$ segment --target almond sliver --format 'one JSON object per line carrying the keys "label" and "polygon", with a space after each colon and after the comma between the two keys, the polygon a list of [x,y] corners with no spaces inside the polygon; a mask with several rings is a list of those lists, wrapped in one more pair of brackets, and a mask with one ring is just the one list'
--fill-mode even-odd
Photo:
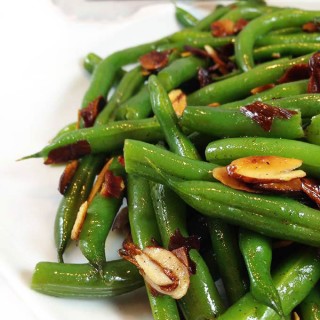
{"label": "almond sliver", "polygon": [[245,183],[239,180],[234,178],[228,174],[226,167],[218,167],[214,169],[213,169],[212,173],[213,177],[219,181],[223,184],[233,189],[240,190],[252,193],[257,193],[258,191],[252,188],[251,188]]}
{"label": "almond sliver", "polygon": [[249,156],[251,157],[242,158],[235,160],[229,165],[227,167],[227,171],[230,176],[234,178],[242,181],[248,183],[255,183],[272,182],[289,181],[296,178],[302,178],[307,174],[301,170],[294,170],[302,165],[302,161],[298,159],[278,157],[276,156]]}

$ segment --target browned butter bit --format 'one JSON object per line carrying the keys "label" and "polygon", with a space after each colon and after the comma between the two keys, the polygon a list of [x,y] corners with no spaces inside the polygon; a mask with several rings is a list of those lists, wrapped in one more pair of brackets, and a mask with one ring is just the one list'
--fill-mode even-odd
{"label": "browned butter bit", "polygon": [[88,104],[88,106],[80,110],[79,111],[79,115],[82,119],[84,123],[84,127],[92,127],[98,115],[105,106],[106,104],[106,100],[101,96],[99,96],[99,97]]}
{"label": "browned butter bit", "polygon": [[160,69],[164,67],[168,64],[169,60],[169,55],[171,52],[171,50],[168,50],[161,52],[154,50],[144,55],[139,58],[140,63],[143,69],[150,71],[155,71]]}
{"label": "browned butter bit", "polygon": [[318,182],[313,179],[307,178],[303,178],[302,180],[301,178],[302,185],[302,189],[304,193],[308,195],[308,197],[312,199],[318,206],[320,209],[320,186],[319,182]]}
{"label": "browned butter bit", "polygon": [[311,21],[306,23],[302,26],[302,30],[305,32],[311,33],[315,32],[319,32],[320,30],[320,21],[318,20],[314,20],[316,21]]}
{"label": "browned butter bit", "polygon": [[307,79],[309,78],[311,74],[309,66],[307,63],[299,63],[301,64],[296,64],[293,66],[287,69],[285,73],[283,75],[278,81],[278,83],[282,84],[285,83],[302,80]]}
{"label": "browned butter bit", "polygon": [[310,80],[309,81],[307,91],[309,93],[320,93],[320,52],[316,52],[318,53],[313,54],[309,61],[309,65],[311,72]]}
{"label": "browned butter bit", "polygon": [[122,177],[120,176],[115,176],[112,171],[108,170],[105,174],[105,180],[102,185],[102,187],[100,193],[104,196],[108,198],[115,198],[119,199],[125,187],[124,181]]}
{"label": "browned butter bit", "polygon": [[294,110],[290,110],[272,106],[259,101],[255,102],[239,109],[247,117],[251,119],[257,123],[264,131],[270,132],[272,125],[274,118],[285,119],[290,119],[294,115],[298,113]]}
{"label": "browned butter bit", "polygon": [[67,189],[70,184],[73,177],[76,171],[78,166],[78,161],[76,160],[74,160],[69,163],[66,166],[61,176],[59,181],[59,185],[58,189],[61,194],[64,195]]}
{"label": "browned butter bit", "polygon": [[55,149],[50,151],[47,158],[44,163],[47,164],[55,164],[62,163],[66,162],[70,160],[74,160],[89,154],[91,153],[91,147],[88,141],[84,140],[80,140],[80,141],[61,147]]}

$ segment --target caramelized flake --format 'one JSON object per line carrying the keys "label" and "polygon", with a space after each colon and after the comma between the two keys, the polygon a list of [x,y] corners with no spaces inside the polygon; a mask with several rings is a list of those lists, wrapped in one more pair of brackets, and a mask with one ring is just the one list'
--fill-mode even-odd
{"label": "caramelized flake", "polygon": [[233,20],[225,19],[221,19],[212,23],[211,26],[211,32],[214,37],[224,37],[238,34],[248,23],[248,21],[242,18],[235,22],[231,21]]}
{"label": "caramelized flake", "polygon": [[168,248],[169,250],[173,252],[178,249],[183,248],[185,249],[186,254],[188,262],[186,265],[191,275],[196,273],[196,264],[192,260],[189,255],[189,251],[192,249],[200,250],[200,238],[196,236],[194,236],[184,237],[181,233],[179,229],[177,229],[174,234],[170,237]]}
{"label": "caramelized flake", "polygon": [[55,149],[50,151],[48,155],[48,157],[44,163],[47,164],[55,164],[67,162],[67,161],[77,159],[82,157],[91,153],[91,147],[89,143],[85,140],[80,140],[78,142],[61,147]]}
{"label": "caramelized flake", "polygon": [[318,32],[320,31],[320,23],[319,21],[315,21],[313,22],[309,22],[305,24],[302,26],[302,30],[305,32],[311,33]]}
{"label": "caramelized flake", "polygon": [[274,85],[276,84],[271,83],[270,84],[262,85],[264,86],[257,87],[251,90],[251,93],[252,95],[263,92],[264,91],[268,90],[276,86]]}
{"label": "caramelized flake", "polygon": [[171,50],[168,50],[161,52],[154,50],[140,57],[139,60],[143,69],[150,71],[155,71],[160,69],[164,67],[168,64],[169,60],[169,55],[171,52]]}
{"label": "caramelized flake", "polygon": [[283,76],[277,81],[277,82],[281,84],[295,81],[307,79],[310,77],[310,69],[308,64],[306,63],[300,63],[302,64],[297,64],[287,69]]}
{"label": "caramelized flake", "polygon": [[219,107],[221,104],[217,102],[213,102],[215,103],[211,103],[207,106],[214,107]]}
{"label": "caramelized flake", "polygon": [[283,119],[290,119],[294,115],[298,113],[296,111],[280,108],[268,105],[259,101],[255,102],[239,109],[247,117],[251,119],[257,123],[264,131],[270,132],[272,125],[274,118]]}
{"label": "caramelized flake", "polygon": [[211,32],[214,37],[224,37],[229,36],[234,34],[235,30],[234,31],[235,26],[234,22],[228,19],[222,19],[217,21],[216,21],[211,24]]}
{"label": "caramelized flake", "polygon": [[74,160],[67,164],[61,176],[59,181],[59,185],[58,189],[61,194],[64,195],[77,169],[78,165],[78,161],[76,160]]}
{"label": "caramelized flake", "polygon": [[121,176],[115,176],[112,171],[108,170],[105,174],[105,180],[102,186],[100,193],[104,196],[108,198],[120,198],[121,194],[125,187],[123,179]]}
{"label": "caramelized flake", "polygon": [[209,85],[212,81],[209,71],[204,68],[199,68],[197,75],[199,83],[201,88],[206,86]]}
{"label": "caramelized flake", "polygon": [[82,119],[84,123],[84,127],[92,127],[94,123],[96,118],[101,111],[105,106],[106,104],[106,100],[101,96],[96,99],[88,104],[88,106],[80,110],[79,111],[79,117],[82,118]]}
{"label": "caramelized flake", "polygon": [[291,192],[300,192],[302,189],[301,179],[300,178],[296,178],[289,181],[277,182],[265,183],[253,184],[254,188],[265,191],[276,192],[286,193]]}
{"label": "caramelized flake", "polygon": [[320,209],[320,184],[316,181],[312,179],[308,178],[303,178],[302,181],[302,191],[311,199],[317,204]]}
{"label": "caramelized flake", "polygon": [[320,93],[320,52],[316,52],[318,53],[313,54],[309,61],[309,65],[311,72],[311,76],[308,85],[307,92],[310,93]]}
{"label": "caramelized flake", "polygon": [[234,26],[234,34],[237,34],[242,31],[244,27],[248,24],[248,21],[242,18],[241,18],[237,21],[236,22]]}
{"label": "caramelized flake", "polygon": [[240,190],[252,193],[256,193],[259,192],[244,182],[229,175],[226,167],[216,167],[212,172],[213,177],[219,181],[223,184],[231,188],[236,190]]}
{"label": "caramelized flake", "polygon": [[117,161],[124,167],[125,167],[125,163],[124,158],[123,156],[118,156]]}

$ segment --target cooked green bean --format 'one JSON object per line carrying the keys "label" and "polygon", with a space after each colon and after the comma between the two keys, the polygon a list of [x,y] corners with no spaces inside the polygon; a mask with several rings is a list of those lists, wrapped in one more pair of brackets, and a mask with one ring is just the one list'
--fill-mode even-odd
{"label": "cooked green bean", "polygon": [[245,260],[250,279],[250,292],[255,299],[261,303],[264,304],[273,309],[281,316],[283,316],[283,311],[279,294],[272,280],[271,273],[272,251],[272,244],[271,239],[260,234],[247,230],[242,230],[240,233],[239,241],[242,254]]}
{"label": "cooked green bean", "polygon": [[[151,200],[149,182],[141,177],[128,174],[128,206],[130,226],[133,242],[139,246],[139,248],[143,249],[148,246],[153,245],[152,241],[155,240],[160,246],[161,240]],[[149,301],[154,319],[159,320],[179,320],[180,318],[176,303],[174,299],[167,295],[160,295],[156,296],[152,294],[150,288],[147,283],[146,285]]]}
{"label": "cooked green bean", "polygon": [[89,53],[85,58],[83,63],[84,67],[89,73],[93,73],[93,72],[97,66],[103,59],[94,53]]}
{"label": "cooked green bean", "polygon": [[105,298],[123,294],[135,290],[143,285],[143,281],[137,268],[127,261],[121,260],[114,260],[107,263],[103,268],[103,278],[95,268],[88,264],[72,264],[48,262],[41,262],[36,265],[31,284],[32,289],[45,294],[59,297],[88,298]]}
{"label": "cooked green bean", "polygon": [[238,234],[237,229],[220,219],[207,219],[213,250],[216,255],[216,261],[218,268],[224,287],[228,301],[232,304],[239,300],[248,290],[248,278],[243,259],[238,244]]}
{"label": "cooked green bean", "polygon": [[274,137],[292,139],[298,139],[304,137],[304,133],[301,124],[301,116],[300,111],[289,119],[276,119],[274,120],[270,131],[266,131],[258,124],[251,119],[247,117],[238,109],[232,109],[232,110],[208,107],[192,107],[190,106],[185,109],[180,121],[181,126],[193,132],[194,131],[204,133],[213,137],[221,138],[226,137],[253,136],[270,137]]}
{"label": "cooked green bean", "polygon": [[187,28],[189,27],[193,27],[197,24],[198,20],[196,17],[186,10],[180,7],[176,6],[175,7],[175,15],[177,20],[182,26]]}

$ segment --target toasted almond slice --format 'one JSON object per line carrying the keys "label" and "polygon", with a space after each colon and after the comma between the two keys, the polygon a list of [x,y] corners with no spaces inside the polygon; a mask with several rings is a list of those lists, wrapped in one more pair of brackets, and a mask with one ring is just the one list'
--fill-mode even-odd
{"label": "toasted almond slice", "polygon": [[231,188],[238,190],[240,190],[252,193],[258,193],[258,191],[250,187],[245,183],[239,180],[234,178],[228,174],[226,167],[218,167],[214,169],[213,169],[212,173],[213,177],[219,181],[223,184]]}
{"label": "toasted almond slice", "polygon": [[189,287],[190,281],[190,277],[188,267],[172,252],[163,248],[154,246],[147,247],[143,250],[139,249],[137,246],[130,242],[131,243],[124,243],[123,249],[119,250],[119,254],[124,258],[138,267],[142,276],[149,285],[158,292],[164,294],[169,295],[175,299],[180,299],[185,295]]}
{"label": "toasted almond slice", "polygon": [[[183,297],[186,293],[189,287],[190,281],[190,277],[188,269],[173,253],[169,251],[162,248],[156,247],[148,247],[143,251],[150,257],[154,260],[159,262],[163,268],[171,271],[178,279],[178,285],[172,292],[168,292],[161,287],[157,288],[158,284],[154,283],[157,286],[153,286],[150,282],[150,285],[154,287],[159,292],[168,294],[175,299],[179,299]],[[150,274],[147,275],[150,276]]]}
{"label": "toasted almond slice", "polygon": [[260,190],[270,191],[277,192],[300,192],[302,189],[302,185],[300,177],[289,181],[274,182],[268,183],[262,183],[254,184],[254,188],[256,188]]}
{"label": "toasted almond slice", "polygon": [[172,90],[168,95],[171,102],[174,110],[178,117],[181,117],[185,108],[186,108],[187,104],[187,98],[185,93],[183,93],[183,91],[179,89],[174,89],[176,90]]}
{"label": "toasted almond slice", "polygon": [[113,160],[113,158],[111,158],[105,165],[99,174],[93,186],[88,198],[88,203],[90,204],[92,201],[94,197],[100,189],[105,179],[105,175],[109,168]]}
{"label": "toasted almond slice", "polygon": [[301,319],[297,312],[294,311],[292,315],[292,319],[295,320],[300,320]]}
{"label": "toasted almond slice", "polygon": [[173,280],[172,280],[163,272],[163,268],[158,264],[153,261],[154,260],[150,258],[150,256],[144,253],[140,254],[142,255],[137,255],[135,258],[139,266],[147,276],[150,282],[159,286],[168,286],[173,284]]}
{"label": "toasted almond slice", "polygon": [[88,207],[88,203],[86,200],[80,207],[78,212],[77,215],[76,220],[72,229],[71,235],[71,239],[74,240],[78,240],[79,236],[81,231],[87,214]]}
{"label": "toasted almond slice", "polygon": [[235,160],[229,165],[227,166],[227,170],[228,174],[232,177],[240,180],[247,183],[257,183],[272,182],[289,181],[296,178],[302,178],[307,174],[301,170],[294,170],[302,165],[302,161],[298,159],[278,157],[276,156],[250,156],[248,157],[242,158]]}

